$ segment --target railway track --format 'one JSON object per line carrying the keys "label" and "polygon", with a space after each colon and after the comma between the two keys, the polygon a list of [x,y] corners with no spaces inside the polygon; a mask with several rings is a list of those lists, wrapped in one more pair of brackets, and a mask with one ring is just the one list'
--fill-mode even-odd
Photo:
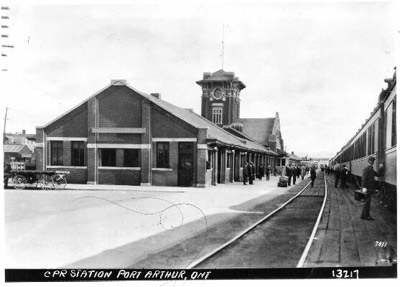
{"label": "railway track", "polygon": [[227,242],[210,252],[204,255],[190,264],[186,269],[217,268],[267,268],[282,267],[286,268],[295,267],[302,267],[309,251],[325,206],[327,194],[327,186],[325,178],[321,174],[316,178],[315,187],[311,188],[309,183],[297,193],[283,204],[265,216],[236,236]]}

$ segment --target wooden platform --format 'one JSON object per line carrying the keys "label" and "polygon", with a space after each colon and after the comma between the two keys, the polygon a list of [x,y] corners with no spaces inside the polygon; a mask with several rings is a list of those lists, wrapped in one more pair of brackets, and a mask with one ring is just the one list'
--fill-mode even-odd
{"label": "wooden platform", "polygon": [[[304,267],[339,267],[390,266],[394,263],[397,263],[397,230],[396,215],[380,204],[374,195],[371,204],[371,216],[375,219],[374,221],[362,220],[360,217],[364,202],[355,200],[354,193],[357,187],[351,186],[345,189],[335,188],[333,176],[327,176],[328,192],[326,205],[315,238],[305,262]],[[320,193],[314,192],[315,195]]]}

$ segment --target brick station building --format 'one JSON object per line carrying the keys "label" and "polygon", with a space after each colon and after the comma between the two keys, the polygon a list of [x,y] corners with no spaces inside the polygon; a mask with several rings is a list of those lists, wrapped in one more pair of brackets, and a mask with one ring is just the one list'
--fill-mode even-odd
{"label": "brick station building", "polygon": [[[37,127],[37,146],[35,152],[37,170],[62,170],[69,171],[68,181],[72,183],[175,186],[192,186],[203,187],[208,185],[242,180],[242,169],[246,161],[252,161],[258,166],[273,163],[278,154],[266,146],[256,141],[232,125],[223,125],[219,117],[211,111],[211,121],[189,109],[180,108],[161,99],[159,94],[145,94],[128,85],[125,80],[112,80],[111,84],[87,99],[76,107],[42,127]],[[240,91],[245,85],[237,85],[237,78],[229,79],[231,87],[224,78],[218,83],[224,86],[221,90],[222,95],[215,102],[238,102],[239,93],[229,95],[225,93],[229,90]],[[233,115],[232,122],[239,118]],[[235,106],[237,113],[240,107]],[[220,104],[216,107],[225,107]]]}

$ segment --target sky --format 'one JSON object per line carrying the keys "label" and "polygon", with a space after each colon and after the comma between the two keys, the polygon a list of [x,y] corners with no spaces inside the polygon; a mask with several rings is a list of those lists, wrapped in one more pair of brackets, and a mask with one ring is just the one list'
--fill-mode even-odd
{"label": "sky", "polygon": [[[397,58],[395,47],[399,44],[398,6],[390,2],[275,2],[251,1],[134,1],[116,4],[99,3],[94,1],[69,1],[56,5],[41,1],[31,1],[32,5],[17,1],[9,2],[10,11],[2,10],[10,19],[2,19],[2,25],[7,22],[7,38],[1,38],[2,44],[12,44],[14,48],[2,48],[1,67],[0,84],[2,97],[0,114],[3,119],[7,108],[6,132],[20,132],[24,129],[29,133],[35,133],[35,127],[44,125],[74,107],[109,84],[111,79],[126,79],[131,86],[146,93],[160,93],[162,99],[184,108],[192,108],[200,114],[201,87],[194,83],[202,78],[204,72],[214,72],[222,68],[235,74],[247,86],[241,93],[241,118],[258,118],[273,117],[279,112],[282,135],[287,152],[314,157],[332,157],[356,133],[375,107],[381,89],[387,87],[383,79],[392,77]],[[222,59],[222,40],[225,46]]]}

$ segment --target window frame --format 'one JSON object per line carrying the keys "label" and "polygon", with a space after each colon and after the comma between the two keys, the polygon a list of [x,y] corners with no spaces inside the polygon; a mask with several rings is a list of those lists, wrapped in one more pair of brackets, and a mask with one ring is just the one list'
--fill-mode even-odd
{"label": "window frame", "polygon": [[[71,141],[71,166],[85,166],[85,142],[83,141]],[[77,147],[75,146],[76,144],[77,146]]]}
{"label": "window frame", "polygon": [[50,165],[53,166],[63,166],[63,161],[64,163],[63,156],[63,141],[50,141]]}
{"label": "window frame", "polygon": [[[141,163],[140,162],[140,149],[123,149],[123,167],[140,167]],[[130,155],[133,156],[133,161],[132,158],[128,158],[131,157],[128,155],[132,152],[134,152],[137,154]],[[133,164],[128,164],[128,163],[132,163]]]}
{"label": "window frame", "polygon": [[[100,151],[100,167],[116,167],[117,165],[117,159],[116,161],[117,155],[117,149],[113,148],[101,148]],[[108,162],[111,158],[111,163],[113,163],[114,164],[109,164],[105,165],[104,161],[105,161],[104,159],[106,153],[109,153],[110,153],[111,157],[108,159],[107,160]],[[105,154],[105,150],[106,152]],[[113,150],[113,154],[112,152]]]}
{"label": "window frame", "polygon": [[170,168],[170,161],[169,157],[170,153],[170,143],[168,142],[157,142],[156,145],[156,168]]}
{"label": "window frame", "polygon": [[223,106],[213,106],[212,109],[212,122],[216,124],[222,124],[223,122]]}

